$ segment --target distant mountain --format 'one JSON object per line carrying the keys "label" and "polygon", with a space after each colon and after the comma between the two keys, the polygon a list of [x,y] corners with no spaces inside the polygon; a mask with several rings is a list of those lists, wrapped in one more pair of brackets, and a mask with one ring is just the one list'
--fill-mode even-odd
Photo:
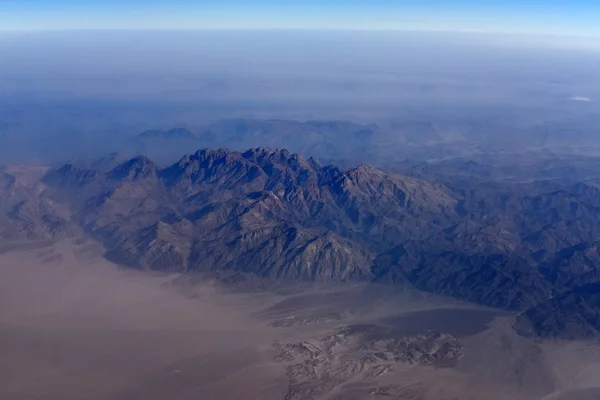
{"label": "distant mountain", "polygon": [[199,147],[229,148],[240,151],[260,146],[272,148],[286,148],[292,151],[325,159],[351,158],[360,155],[364,155],[364,149],[372,145],[375,136],[379,134],[380,129],[375,125],[363,125],[345,121],[308,121],[304,122],[287,120],[231,119],[217,121],[210,124],[195,134],[184,128],[177,128],[166,131],[158,130],[147,130],[137,135],[133,142],[138,150],[145,149],[158,154],[161,149],[154,146],[176,145],[180,142],[194,143]]}
{"label": "distant mountain", "polygon": [[320,158],[331,159],[356,156],[359,152],[364,153],[364,149],[372,145],[374,137],[380,129],[375,125],[362,125],[346,121],[311,121],[303,122],[283,120],[267,120],[233,119],[220,121],[212,124],[205,128],[199,136],[204,141],[214,146],[229,147],[239,150],[260,146],[275,148],[286,148],[298,153],[307,154]]}
{"label": "distant mountain", "polygon": [[127,146],[131,153],[148,155],[162,162],[172,160],[194,148],[208,147],[217,148],[228,148],[239,151],[257,147],[286,148],[294,152],[311,155],[329,162],[342,159],[365,160],[365,148],[372,147],[374,139],[380,131],[376,125],[363,125],[345,121],[309,121],[305,122],[285,120],[235,119],[227,119],[212,123],[200,130],[195,135],[185,128],[177,128],[166,131],[158,130],[146,130],[128,141]]}
{"label": "distant mountain", "polygon": [[[228,270],[293,281],[373,281],[391,284],[408,284],[420,289],[501,308],[529,311],[532,321],[550,321],[545,303],[566,310],[571,297],[586,299],[593,293],[587,289],[600,282],[600,254],[596,240],[600,232],[600,190],[593,184],[529,184],[458,181],[454,187],[396,174],[365,165],[347,169],[323,165],[313,158],[306,158],[283,149],[255,148],[244,152],[207,148],[186,156],[165,168],[144,155],[130,158],[109,169],[101,162],[99,170],[68,164],[35,176],[5,168],[0,177],[2,237],[10,239],[57,237],[83,231],[103,242],[111,259],[130,266],[152,270],[191,271]],[[562,326],[532,330],[535,335],[547,331],[562,332]],[[580,311],[587,316],[596,308],[595,303],[586,303],[590,307]],[[524,321],[517,325],[523,333]],[[578,300],[574,304],[579,307],[585,303]]]}
{"label": "distant mountain", "polygon": [[[598,159],[578,153],[568,153],[565,146],[549,149],[539,147],[536,138],[534,148],[526,139],[528,134],[499,120],[489,125],[467,121],[458,124],[426,119],[404,117],[390,121],[382,121],[378,124],[362,124],[343,120],[305,121],[242,118],[218,120],[202,127],[195,127],[192,132],[184,127],[167,130],[148,130],[129,138],[119,151],[127,150],[131,154],[146,154],[160,163],[172,163],[182,154],[204,147],[225,148],[240,151],[256,147],[285,148],[293,152],[315,157],[330,163],[349,166],[364,163],[425,178],[450,176],[471,177],[479,180],[514,179],[520,182],[535,179],[560,179],[585,180],[592,176],[598,177]],[[493,145],[481,143],[482,138],[489,135],[494,141]],[[520,145],[522,139],[530,144]]]}
{"label": "distant mountain", "polygon": [[167,131],[155,130],[147,130],[139,134],[136,138],[143,140],[154,140],[158,139],[175,140],[192,140],[196,139],[193,133],[188,130],[184,128],[175,128]]}
{"label": "distant mountain", "polygon": [[130,156],[142,154],[152,157],[162,164],[167,164],[171,163],[183,154],[187,153],[191,150],[202,146],[200,139],[190,131],[184,128],[174,128],[166,131],[160,130],[147,130],[126,141],[120,152],[129,154]]}

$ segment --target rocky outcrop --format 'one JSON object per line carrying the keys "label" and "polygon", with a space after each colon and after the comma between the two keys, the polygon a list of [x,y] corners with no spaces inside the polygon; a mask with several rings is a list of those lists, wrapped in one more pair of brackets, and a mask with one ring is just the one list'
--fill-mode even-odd
{"label": "rocky outcrop", "polygon": [[290,383],[286,399],[308,399],[321,398],[329,393],[335,388],[357,378],[372,380],[392,371],[399,365],[447,365],[455,363],[464,356],[461,343],[449,334],[429,333],[411,336],[404,335],[391,328],[375,325],[350,325],[341,327],[328,334],[313,340],[291,343],[275,342],[272,349],[273,356],[277,361],[287,363],[287,375]]}

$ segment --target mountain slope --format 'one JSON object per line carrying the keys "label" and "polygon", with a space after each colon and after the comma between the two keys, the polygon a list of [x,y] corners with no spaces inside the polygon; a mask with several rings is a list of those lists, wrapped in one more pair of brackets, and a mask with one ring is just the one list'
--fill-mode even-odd
{"label": "mountain slope", "polygon": [[571,291],[562,294],[544,303],[529,310],[518,317],[515,326],[518,332],[526,336],[534,336],[559,339],[587,339],[600,335],[600,283],[578,287]]}
{"label": "mountain slope", "polygon": [[374,281],[391,284],[409,284],[420,289],[496,307],[523,310],[545,304],[581,286],[600,282],[600,257],[594,237],[600,223],[600,213],[594,212],[600,203],[600,192],[592,185],[574,185],[557,188],[544,185],[488,184],[478,183],[472,187],[448,187],[424,180],[390,173],[365,165],[347,169],[321,165],[318,161],[282,150],[255,148],[242,153],[225,149],[202,149],[163,169],[145,156],[136,156],[107,171],[65,165],[18,186],[22,179],[5,169],[2,176],[2,233],[5,238],[42,238],[73,234],[79,228],[103,242],[108,251],[107,256],[120,263],[144,269],[177,271],[222,270],[243,272],[271,278],[310,281]]}
{"label": "mountain slope", "polygon": [[67,197],[77,219],[86,230],[104,242],[110,250],[109,256],[121,262],[145,268],[185,271],[196,269],[231,269],[284,279],[349,281],[372,279],[371,264],[376,252],[399,239],[424,236],[433,229],[448,225],[457,202],[444,187],[411,178],[388,174],[367,166],[362,166],[349,170],[321,166],[313,159],[307,159],[284,150],[257,148],[242,153],[225,150],[201,150],[164,169],[144,157],[132,158],[105,174],[90,170],[82,170],[67,165],[46,175],[43,181],[54,190],[54,198],[63,200]]}
{"label": "mountain slope", "polygon": [[44,195],[45,185],[40,182],[40,178],[46,171],[42,168],[21,166],[4,169],[0,174],[0,239],[7,240],[17,240],[32,239],[36,240],[62,237],[71,235],[78,231],[77,223],[71,220],[71,213],[67,205],[52,200]]}

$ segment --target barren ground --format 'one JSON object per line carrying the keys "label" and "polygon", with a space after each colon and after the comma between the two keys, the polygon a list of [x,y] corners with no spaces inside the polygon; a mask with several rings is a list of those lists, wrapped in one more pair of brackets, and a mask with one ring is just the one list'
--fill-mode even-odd
{"label": "barren ground", "polygon": [[205,277],[156,274],[117,268],[102,258],[102,247],[91,241],[66,240],[53,244],[4,244],[0,249],[0,400],[128,399],[281,399],[285,398],[354,399],[512,399],[583,400],[600,398],[600,361],[600,346],[593,343],[540,343],[517,336],[510,327],[514,316],[400,288],[374,285],[316,286],[231,287]]}

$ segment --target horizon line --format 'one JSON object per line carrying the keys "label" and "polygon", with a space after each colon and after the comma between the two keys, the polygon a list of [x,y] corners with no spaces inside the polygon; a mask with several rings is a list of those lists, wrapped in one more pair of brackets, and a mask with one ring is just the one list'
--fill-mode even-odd
{"label": "horizon line", "polygon": [[175,27],[143,28],[132,27],[128,28],[98,27],[92,28],[76,27],[74,28],[39,28],[5,29],[0,28],[0,33],[32,33],[55,32],[187,32],[191,32],[195,31],[204,32],[212,31],[221,32],[245,32],[249,31],[258,32],[282,31],[289,32],[345,32],[368,33],[382,33],[386,32],[395,33],[456,33],[460,34],[512,36],[549,37],[592,39],[596,39],[600,40],[600,32],[598,35],[570,33],[526,32],[517,32],[495,31],[475,28],[453,29],[417,29],[389,28],[385,27],[379,28],[349,28],[333,27],[329,28],[295,27],[208,27]]}

